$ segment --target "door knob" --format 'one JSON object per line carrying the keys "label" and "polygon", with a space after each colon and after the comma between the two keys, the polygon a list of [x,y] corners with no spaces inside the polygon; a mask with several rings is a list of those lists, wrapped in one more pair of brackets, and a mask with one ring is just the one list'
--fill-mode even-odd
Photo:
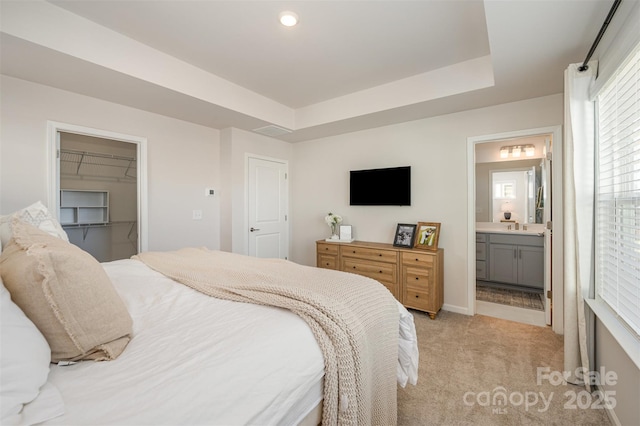
{"label": "door knob", "polygon": [[252,227],[250,229],[251,232],[259,231],[261,229]]}

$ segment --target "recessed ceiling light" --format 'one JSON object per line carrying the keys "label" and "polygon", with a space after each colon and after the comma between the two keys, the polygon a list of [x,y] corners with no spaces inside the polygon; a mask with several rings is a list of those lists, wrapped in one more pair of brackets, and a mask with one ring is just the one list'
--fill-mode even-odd
{"label": "recessed ceiling light", "polygon": [[298,15],[293,12],[289,11],[284,11],[279,14],[279,19],[282,25],[289,27],[295,26],[297,24],[298,20]]}

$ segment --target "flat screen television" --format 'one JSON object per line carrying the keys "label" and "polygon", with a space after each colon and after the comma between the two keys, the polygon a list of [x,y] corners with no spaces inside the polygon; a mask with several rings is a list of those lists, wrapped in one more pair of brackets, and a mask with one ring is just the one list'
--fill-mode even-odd
{"label": "flat screen television", "polygon": [[411,206],[411,166],[399,167],[350,171],[350,205],[355,206],[380,206],[384,205],[395,206]]}

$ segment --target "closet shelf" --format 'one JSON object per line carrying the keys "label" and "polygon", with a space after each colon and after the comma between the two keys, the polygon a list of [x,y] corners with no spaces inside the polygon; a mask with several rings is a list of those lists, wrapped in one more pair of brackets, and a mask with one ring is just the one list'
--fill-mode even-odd
{"label": "closet shelf", "polygon": [[134,224],[138,221],[112,221],[108,222],[91,223],[75,224],[60,224],[64,228],[74,228],[95,227],[103,227],[116,225],[123,224]]}
{"label": "closet shelf", "polygon": [[72,176],[85,176],[114,178],[130,180],[135,180],[137,177],[137,168],[136,158],[132,157],[122,156],[86,151],[64,149],[60,149],[60,164],[61,174]]}
{"label": "closet shelf", "polygon": [[94,223],[72,224],[60,224],[65,229],[81,229],[83,233],[83,241],[85,241],[88,233],[89,229],[94,228],[99,228],[110,227],[118,225],[130,225],[127,237],[131,242],[136,227],[137,221],[133,220],[134,221],[113,221],[101,223]]}

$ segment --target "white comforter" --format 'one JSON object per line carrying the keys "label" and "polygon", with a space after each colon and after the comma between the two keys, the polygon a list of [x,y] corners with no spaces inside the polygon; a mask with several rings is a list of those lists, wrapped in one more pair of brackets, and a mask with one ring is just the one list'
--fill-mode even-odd
{"label": "white comforter", "polygon": [[[133,319],[134,337],[122,355],[113,362],[84,362],[69,366],[52,366],[48,380],[61,392],[65,407],[65,415],[50,420],[47,424],[217,424],[224,425],[247,424],[296,424],[322,400],[323,356],[312,334],[305,322],[293,313],[282,309],[215,299],[176,283],[135,260],[121,260],[104,264],[105,269],[125,302]],[[417,344],[412,316],[400,304],[401,334],[398,380],[401,385],[417,380]]]}

